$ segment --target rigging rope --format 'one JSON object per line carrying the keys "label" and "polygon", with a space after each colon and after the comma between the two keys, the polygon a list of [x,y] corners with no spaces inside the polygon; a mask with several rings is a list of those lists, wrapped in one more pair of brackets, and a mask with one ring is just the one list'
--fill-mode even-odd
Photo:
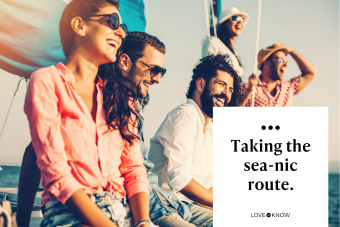
{"label": "rigging rope", "polygon": [[207,0],[204,0],[205,6],[206,17],[207,29],[207,36],[210,37],[211,37],[210,32],[210,28],[209,24],[210,26],[209,19],[209,15],[208,11]]}
{"label": "rigging rope", "polygon": [[[20,77],[18,82],[17,87],[14,93],[14,96],[12,98],[7,114],[2,128],[0,135],[0,142],[2,137],[2,136],[7,120],[12,106],[14,99],[15,96],[19,88],[20,82],[24,79],[25,79],[24,77]],[[26,78],[26,82],[27,84],[27,80]]]}
{"label": "rigging rope", "polygon": [[217,36],[216,33],[215,17],[213,6],[213,0],[210,0],[211,4],[212,19],[213,23],[214,33],[215,38]]}
{"label": "rigging rope", "polygon": [[[261,4],[262,0],[259,0],[258,13],[257,30],[256,46],[255,51],[255,56],[254,71],[252,72],[256,73],[257,65],[257,57],[258,49],[259,39],[260,25],[261,9]],[[251,106],[254,107],[255,93],[255,87],[252,92],[252,101]]]}

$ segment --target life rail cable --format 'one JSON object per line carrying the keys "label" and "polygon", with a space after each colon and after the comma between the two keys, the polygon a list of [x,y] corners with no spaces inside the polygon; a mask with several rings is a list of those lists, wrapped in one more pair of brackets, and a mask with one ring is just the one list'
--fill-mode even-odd
{"label": "life rail cable", "polygon": [[2,129],[0,135],[0,142],[7,122],[10,111],[12,107],[13,102],[16,94],[19,88],[20,83],[24,78],[26,81],[26,90],[27,88],[27,81],[29,80],[23,77],[19,77],[19,80],[15,91],[13,96],[8,110],[7,113],[4,123],[2,127]]}
{"label": "life rail cable", "polygon": [[[260,26],[261,9],[261,4],[262,0],[259,0],[258,10],[258,14],[257,29],[256,45],[255,52],[255,56],[254,71],[252,72],[256,73],[257,69],[257,59],[258,61],[257,57],[258,51],[259,40]],[[254,107],[255,95],[255,88],[253,88],[252,94],[252,98],[251,107]]]}
{"label": "life rail cable", "polygon": [[204,0],[205,6],[206,21],[207,27],[207,37],[211,37],[210,33],[210,29],[209,16],[208,9],[207,0]]}
{"label": "life rail cable", "polygon": [[215,18],[214,9],[213,4],[213,0],[210,0],[211,6],[211,13],[213,25],[214,32],[214,36],[217,37],[216,31]]}

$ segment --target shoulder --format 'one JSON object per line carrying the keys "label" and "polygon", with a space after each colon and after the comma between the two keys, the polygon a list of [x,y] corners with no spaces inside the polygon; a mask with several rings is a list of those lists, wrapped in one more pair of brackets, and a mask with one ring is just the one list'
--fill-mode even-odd
{"label": "shoulder", "polygon": [[208,37],[204,42],[203,46],[206,47],[213,46],[217,48],[223,46],[225,46],[223,42],[218,38],[214,36],[210,37]]}
{"label": "shoulder", "polygon": [[210,54],[217,54],[218,52],[219,47],[218,46],[218,38],[214,37],[207,37],[203,42],[202,52],[202,56],[204,57]]}
{"label": "shoulder", "polygon": [[169,111],[168,118],[171,121],[189,121],[186,123],[193,122],[201,120],[200,119],[196,109],[194,105],[192,104],[185,103],[180,105],[170,112]]}
{"label": "shoulder", "polygon": [[300,77],[298,76],[296,77],[295,77],[287,81],[283,82],[284,85],[288,86],[297,85],[299,83]]}
{"label": "shoulder", "polygon": [[219,41],[219,39],[217,37],[213,36],[209,37],[208,37],[205,42],[206,43],[215,43]]}
{"label": "shoulder", "polygon": [[54,65],[52,66],[41,68],[33,72],[30,77],[30,83],[49,84],[53,83],[56,79],[58,76],[60,79],[60,73],[58,69]]}

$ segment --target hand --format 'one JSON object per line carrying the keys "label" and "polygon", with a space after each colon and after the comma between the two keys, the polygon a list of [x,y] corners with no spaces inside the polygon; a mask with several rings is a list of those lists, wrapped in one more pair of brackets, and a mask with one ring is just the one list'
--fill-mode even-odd
{"label": "hand", "polygon": [[293,48],[286,45],[282,43],[274,43],[273,46],[275,48],[282,48],[280,47],[286,48],[289,54],[293,51]]}
{"label": "hand", "polygon": [[259,79],[256,74],[257,73],[254,73],[249,77],[248,90],[251,91],[258,85]]}

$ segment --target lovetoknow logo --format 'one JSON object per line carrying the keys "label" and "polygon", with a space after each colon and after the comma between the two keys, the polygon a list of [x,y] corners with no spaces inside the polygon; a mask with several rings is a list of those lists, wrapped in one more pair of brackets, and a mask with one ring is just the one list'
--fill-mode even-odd
{"label": "lovetoknow logo", "polygon": [[254,218],[286,218],[290,217],[290,213],[251,213],[251,217]]}

